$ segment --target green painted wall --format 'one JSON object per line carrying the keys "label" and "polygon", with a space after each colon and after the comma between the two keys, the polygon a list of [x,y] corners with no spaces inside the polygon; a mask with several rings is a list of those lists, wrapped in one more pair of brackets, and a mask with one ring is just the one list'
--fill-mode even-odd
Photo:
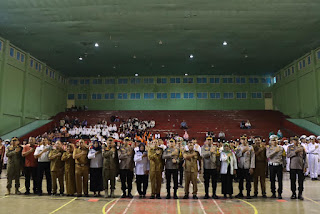
{"label": "green painted wall", "polygon": [[[261,83],[261,77],[257,76],[259,83],[249,84],[249,76],[244,76],[246,83],[244,84],[239,84],[235,83],[236,76],[200,76],[207,78],[207,84],[201,84],[197,83],[197,77],[193,76],[180,76],[181,80],[179,84],[170,83],[170,78],[178,76],[160,76],[163,78],[167,78],[167,84],[157,84],[157,77],[139,77],[141,82],[140,84],[131,84],[131,79],[136,77],[107,77],[115,79],[115,84],[105,84],[105,78],[78,78],[74,77],[69,78],[70,81],[77,80],[77,85],[68,83],[68,94],[74,94],[75,100],[75,105],[80,106],[86,105],[92,110],[230,110],[253,109],[265,109],[265,103],[263,93],[261,99],[251,99],[251,92],[264,92],[269,88],[270,84],[265,84]],[[223,99],[223,92],[234,92],[234,99]],[[236,99],[236,92],[247,92],[247,99]],[[209,94],[213,92],[220,92],[221,98],[219,99],[210,99]],[[208,99],[198,99],[196,95],[201,92],[208,92]],[[91,96],[94,93],[102,93],[102,100],[93,100]],[[104,99],[104,93],[114,93],[115,99],[111,100]],[[140,93],[141,96],[139,100],[130,99],[130,93]],[[211,77],[220,78],[220,84],[215,84],[209,83],[209,78],[213,78]],[[225,77],[233,78],[233,84],[225,84],[221,79]],[[170,99],[170,93],[181,93],[181,99]],[[157,99],[157,92],[167,93],[167,99]],[[184,92],[194,93],[194,99],[184,99]],[[128,93],[128,99],[124,100],[118,99],[118,93]],[[154,78],[154,84],[144,84],[144,78]],[[154,99],[144,99],[144,93],[154,93]],[[119,79],[120,78],[128,78],[128,84],[117,84]],[[193,83],[183,83],[183,78],[187,77],[194,79]],[[81,79],[88,79],[91,84],[83,85],[79,84]],[[83,100],[78,100],[78,94],[87,94],[87,99]],[[101,79],[102,84],[97,85],[93,84],[93,79]]]}
{"label": "green painted wall", "polygon": [[64,111],[66,104],[66,81],[60,73],[46,66],[46,64],[42,62],[16,47],[7,40],[0,38],[0,121],[0,136],[24,125],[39,119],[47,119],[59,112]]}
{"label": "green painted wall", "polygon": [[[301,118],[306,119],[312,122],[320,124],[320,110],[319,106],[320,96],[320,47],[306,54],[302,57],[294,61],[276,73],[275,78],[277,78],[277,83],[272,86],[272,90],[274,99],[273,101],[275,110],[279,110],[285,114],[293,118]],[[288,75],[288,69],[291,70],[290,75]],[[295,72],[292,75],[292,66]]]}

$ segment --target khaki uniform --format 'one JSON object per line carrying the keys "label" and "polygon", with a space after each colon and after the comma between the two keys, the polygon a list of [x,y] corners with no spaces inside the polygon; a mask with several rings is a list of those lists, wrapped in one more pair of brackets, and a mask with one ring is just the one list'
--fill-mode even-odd
{"label": "khaki uniform", "polygon": [[20,179],[19,181],[21,165],[22,154],[21,156],[22,148],[19,153],[14,150],[19,147],[8,146],[10,147],[7,148],[6,155],[8,157],[7,168],[7,189],[11,189],[12,185],[12,180],[15,180],[15,186],[16,190],[18,190],[20,186]]}
{"label": "khaki uniform", "polygon": [[255,168],[253,176],[254,184],[254,194],[257,195],[258,193],[258,181],[260,177],[260,183],[261,187],[262,195],[265,195],[266,193],[265,181],[266,177],[267,160],[266,153],[266,147],[262,148],[263,147],[254,146],[255,158]]}
{"label": "khaki uniform", "polygon": [[110,189],[113,190],[115,189],[115,179],[119,172],[119,162],[117,150],[116,149],[114,153],[111,149],[107,149],[107,147],[105,151],[103,151],[103,159],[104,157],[103,164],[103,185],[105,190],[108,190],[108,182],[110,179]]}
{"label": "khaki uniform", "polygon": [[[64,163],[61,159],[62,154],[62,151],[55,149],[53,150],[51,150],[49,154],[49,159],[51,160],[50,164],[50,168],[52,181],[52,193],[55,194],[57,193],[57,179],[58,179],[60,190],[60,194],[63,194],[64,192],[64,177],[63,179],[64,171]],[[60,153],[61,155],[56,157],[57,158],[52,159],[50,158]]]}
{"label": "khaki uniform", "polygon": [[82,188],[83,186],[83,191],[86,196],[88,193],[88,186],[89,168],[89,161],[87,157],[88,153],[88,149],[86,148],[78,148],[76,149],[75,150],[75,154],[80,154],[83,150],[85,153],[75,160],[76,168],[75,166],[76,185],[77,194],[80,195],[82,194]]}
{"label": "khaki uniform", "polygon": [[[148,152],[148,157],[150,161],[150,171],[151,191],[151,196],[155,196],[156,195],[160,196],[161,185],[162,181],[162,173],[164,165],[164,162],[162,158],[163,150],[159,147],[155,149],[150,149]],[[161,152],[158,155],[156,152],[157,150]]]}
{"label": "khaki uniform", "polygon": [[75,161],[72,156],[73,155],[72,153],[64,152],[61,158],[61,160],[65,162],[65,171],[66,189],[66,194],[69,195],[74,195],[74,194],[76,190],[75,172]]}
{"label": "khaki uniform", "polygon": [[196,154],[190,159],[185,159],[185,167],[184,165],[185,171],[185,195],[187,196],[189,193],[189,188],[190,182],[192,182],[193,188],[193,195],[197,195],[197,191],[198,191],[197,187],[197,183],[198,165],[198,160],[200,163],[201,158],[199,152],[192,150],[194,151],[186,151],[185,150],[184,155]]}

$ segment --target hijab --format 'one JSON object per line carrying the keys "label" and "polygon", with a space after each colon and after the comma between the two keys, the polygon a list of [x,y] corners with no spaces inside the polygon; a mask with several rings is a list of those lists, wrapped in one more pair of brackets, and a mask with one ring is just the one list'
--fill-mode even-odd
{"label": "hijab", "polygon": [[[99,141],[96,141],[93,143],[92,149],[94,149],[96,151],[100,151],[102,149],[101,144]],[[98,146],[97,147],[93,146],[95,145],[95,142],[99,143],[98,144]]]}

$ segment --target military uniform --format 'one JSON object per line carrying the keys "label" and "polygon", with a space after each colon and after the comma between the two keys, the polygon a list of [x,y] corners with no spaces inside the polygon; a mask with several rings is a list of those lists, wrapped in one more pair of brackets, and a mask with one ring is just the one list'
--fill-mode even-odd
{"label": "military uniform", "polygon": [[201,148],[201,156],[203,160],[204,177],[205,191],[205,198],[209,198],[209,185],[210,179],[211,177],[212,185],[212,193],[214,198],[218,198],[216,195],[217,181],[218,175],[217,168],[220,164],[219,157],[219,151],[217,147],[216,146],[214,152],[211,152],[211,146],[207,145],[203,145]]}
{"label": "military uniform", "polygon": [[[150,161],[150,171],[151,191],[151,198],[153,198],[156,196],[159,200],[160,198],[160,194],[162,179],[162,174],[164,163],[162,157],[163,151],[159,146],[158,148],[150,149],[148,152],[148,157]],[[157,154],[157,150],[158,152],[160,154]]]}
{"label": "military uniform", "polygon": [[266,192],[265,182],[266,176],[267,159],[266,154],[266,147],[262,147],[254,146],[255,158],[255,168],[253,176],[254,184],[254,195],[257,196],[258,194],[258,181],[260,177],[260,182],[262,194],[265,198]]}
{"label": "military uniform", "polygon": [[75,171],[75,161],[72,156],[72,153],[66,152],[64,152],[61,158],[61,160],[65,162],[65,168],[64,166],[65,171],[66,189],[66,194],[69,195],[74,195],[74,194],[76,190]]}
{"label": "military uniform", "polygon": [[[176,200],[177,196],[178,182],[178,178],[179,158],[179,150],[176,148],[170,148],[168,147],[163,153],[162,157],[165,161],[165,167],[167,186],[166,184],[167,192],[167,199],[170,199],[170,193],[171,185],[170,187],[171,181],[171,177],[173,177],[174,189],[174,197]],[[174,155],[171,153],[175,153]]]}
{"label": "military uniform", "polygon": [[290,158],[290,179],[292,195],[291,198],[294,199],[296,198],[296,177],[298,174],[298,179],[299,189],[298,187],[299,193],[298,198],[302,200],[303,200],[302,193],[304,189],[303,185],[304,179],[304,170],[308,169],[308,164],[306,156],[306,152],[303,148],[303,150],[299,152],[297,150],[304,147],[300,145],[297,146],[293,144],[288,147],[287,157]]}
{"label": "military uniform", "polygon": [[118,153],[118,157],[120,161],[119,165],[120,171],[121,188],[123,192],[123,197],[126,197],[126,189],[128,189],[128,195],[130,198],[133,197],[131,193],[132,188],[133,176],[134,160],[133,162],[134,152],[131,146],[128,145],[127,147],[122,146],[119,150]]}
{"label": "military uniform", "polygon": [[108,191],[108,182],[110,179],[110,185],[111,193],[109,197],[114,197],[115,183],[115,179],[117,176],[119,172],[119,165],[118,152],[117,150],[113,151],[111,149],[107,148],[106,147],[104,151],[103,149],[103,184],[105,191],[109,192]]}
{"label": "military uniform", "polygon": [[76,155],[81,153],[83,152],[85,153],[78,158],[74,160],[76,165],[75,169],[76,183],[76,188],[78,196],[81,196],[82,192],[82,188],[83,186],[83,191],[85,195],[88,195],[88,187],[89,167],[89,161],[87,157],[88,153],[88,149],[86,148],[76,148],[74,152]]}
{"label": "military uniform", "polygon": [[[50,168],[52,181],[52,193],[55,194],[57,193],[57,179],[58,179],[60,191],[60,195],[64,193],[64,177],[63,179],[64,171],[64,163],[61,159],[62,155],[62,151],[61,151],[57,149],[53,149],[55,150],[51,150],[49,154],[49,159],[51,160],[50,164]],[[55,155],[59,155],[60,156],[58,156]]]}
{"label": "military uniform", "polygon": [[184,165],[185,171],[185,197],[183,198],[188,198],[189,192],[189,187],[191,181],[193,186],[193,191],[192,193],[194,198],[196,198],[197,192],[198,191],[197,186],[197,175],[199,170],[198,169],[198,160],[200,163],[201,158],[199,152],[192,150],[191,152],[190,150],[184,152],[184,157],[193,154],[194,156],[189,159],[184,158],[185,160],[185,167]]}
{"label": "military uniform", "polygon": [[[272,197],[275,198],[275,194],[276,190],[275,185],[275,178],[277,175],[278,185],[278,195],[279,193],[278,199],[282,199],[281,195],[283,190],[283,168],[285,168],[286,164],[286,160],[285,158],[286,156],[284,148],[278,145],[276,146],[271,146],[267,148],[267,152],[266,154],[268,159],[268,163],[270,171],[270,175],[271,187]],[[279,151],[276,151],[278,147]]]}
{"label": "military uniform", "polygon": [[[7,168],[7,185],[8,193],[10,193],[10,190],[12,186],[12,180],[15,180],[15,187],[16,193],[20,193],[19,191],[20,183],[20,179],[19,181],[20,175],[21,164],[22,154],[21,156],[22,149],[20,146],[14,147],[15,146],[10,146],[7,148],[6,155],[8,157]],[[16,148],[20,148],[20,151],[18,152],[15,151]]]}

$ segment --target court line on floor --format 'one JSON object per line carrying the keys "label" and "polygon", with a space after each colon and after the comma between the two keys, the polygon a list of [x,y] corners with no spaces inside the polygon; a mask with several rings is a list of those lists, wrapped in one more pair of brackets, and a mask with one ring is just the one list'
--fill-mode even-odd
{"label": "court line on floor", "polygon": [[177,197],[178,195],[177,204],[177,213],[180,214],[181,214],[180,205],[179,197],[178,190],[177,191]]}
{"label": "court line on floor", "polygon": [[[126,214],[134,199],[134,197],[133,197],[127,206],[123,213],[124,214]],[[136,196],[138,192],[136,192],[134,196]]]}
{"label": "court line on floor", "polygon": [[119,200],[121,197],[120,197],[115,201],[116,202],[112,204],[112,205],[107,211],[103,210],[103,214],[109,213],[109,212],[115,205]]}
{"label": "court line on floor", "polygon": [[105,213],[105,208],[111,203],[117,199],[114,199],[110,201],[105,204],[102,209],[102,213],[105,214],[106,212]]}
{"label": "court line on floor", "polygon": [[207,214],[205,210],[201,201],[199,200],[201,199],[198,199],[199,205],[200,203],[200,208],[201,208],[204,214]]}
{"label": "court line on floor", "polygon": [[241,199],[237,199],[249,205],[253,208],[254,212],[254,214],[258,214],[258,211],[256,207],[252,204],[244,200]]}
{"label": "court line on floor", "polygon": [[[222,214],[224,214],[223,210],[221,208],[218,204],[215,199],[212,199],[213,201],[214,202],[221,213]],[[204,188],[205,188],[205,187],[202,181],[198,178],[198,179]]]}
{"label": "court line on floor", "polygon": [[52,214],[60,210],[64,207],[71,203],[77,199],[77,197],[76,197],[72,199],[68,202],[61,206],[55,210],[49,213],[50,214]]}
{"label": "court line on floor", "polygon": [[[320,205],[320,203],[316,201],[315,201],[312,199],[308,197],[304,196],[302,196],[308,200],[317,204]],[[284,189],[290,192],[292,191],[287,188],[285,186]]]}

